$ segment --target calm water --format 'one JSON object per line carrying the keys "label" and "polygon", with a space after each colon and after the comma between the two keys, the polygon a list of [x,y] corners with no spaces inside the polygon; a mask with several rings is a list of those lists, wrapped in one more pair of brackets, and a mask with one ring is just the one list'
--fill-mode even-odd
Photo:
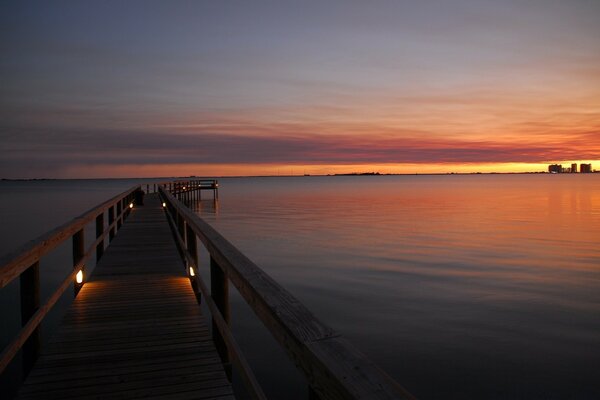
{"label": "calm water", "polygon": [[[221,179],[220,201],[204,200],[193,205],[198,213],[313,311],[317,317],[341,333],[416,396],[424,399],[449,398],[600,399],[600,243],[600,175],[476,175],[456,176],[308,177]],[[67,213],[89,201],[81,211],[133,184],[129,181],[88,181],[80,182],[26,182],[15,192],[15,183],[1,183],[2,247],[15,242],[14,225],[23,222],[22,239],[28,239],[26,231],[38,229],[33,216],[45,219],[50,208],[56,221],[36,234],[62,221]],[[233,298],[233,328],[263,384],[275,398],[306,398],[305,383],[235,292]],[[27,205],[32,217],[13,217],[15,204]],[[76,196],[76,205],[56,206],[67,202],[65,190]],[[36,185],[44,185],[44,201],[38,201]]]}

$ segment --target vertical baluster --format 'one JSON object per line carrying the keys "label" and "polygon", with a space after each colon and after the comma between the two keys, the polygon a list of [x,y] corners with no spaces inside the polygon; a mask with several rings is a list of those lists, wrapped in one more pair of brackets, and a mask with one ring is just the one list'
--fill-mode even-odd
{"label": "vertical baluster", "polygon": [[117,217],[117,230],[119,230],[121,228],[122,224],[122,202],[120,199],[117,203]]}
{"label": "vertical baluster", "polygon": [[[95,232],[96,230],[96,239],[100,238],[103,235],[104,231],[104,214],[102,213],[96,217]],[[102,240],[97,244],[96,249],[96,261],[100,260],[104,252],[104,240]]]}
{"label": "vertical baluster", "polygon": [[[191,227],[188,224],[186,227],[186,236],[187,250],[191,257],[194,263],[194,269],[193,273],[195,274],[199,273],[199,265],[198,254],[197,239],[195,233]],[[192,277],[191,281],[194,292],[198,303],[201,304],[201,295],[196,279]],[[188,273],[191,277],[192,273],[188,269]],[[189,268],[193,268],[190,265]]]}
{"label": "vertical baluster", "polygon": [[[34,313],[39,309],[40,301],[39,260],[33,264],[20,275],[20,292],[21,314],[21,320],[22,326],[25,326]],[[23,345],[22,350],[22,355],[23,365],[22,363],[23,376],[26,377],[30,371],[39,355],[41,346],[40,326],[38,326]]]}
{"label": "vertical baluster", "polygon": [[135,191],[135,204],[140,206],[144,204],[144,193],[142,189]]}
{"label": "vertical baluster", "polygon": [[[73,243],[72,256],[73,254],[73,263],[74,269],[83,257],[85,253],[84,244],[84,231],[85,230],[81,229],[73,235],[72,239]],[[74,294],[76,297],[80,290],[83,285],[83,281],[80,283],[74,282]],[[85,266],[81,266],[82,274],[85,274],[84,267]]]}
{"label": "vertical baluster", "polygon": [[[114,223],[115,217],[115,211],[114,206],[110,206],[108,210],[108,225],[110,226]],[[111,227],[109,233],[109,243],[114,239],[116,231],[116,227]]]}
{"label": "vertical baluster", "polygon": [[122,217],[123,223],[127,217],[128,217],[130,209],[129,208],[130,201],[130,197],[129,195],[122,200],[123,206],[123,215]]}
{"label": "vertical baluster", "polygon": [[[226,323],[230,326],[230,316],[229,291],[228,279],[225,273],[211,255],[210,261],[211,279],[211,296]],[[223,363],[229,380],[231,380],[232,372],[229,353],[226,344],[219,331],[213,318],[212,323],[212,334],[215,345]]]}
{"label": "vertical baluster", "polygon": [[185,242],[185,222],[182,216],[178,213],[177,214],[177,218],[176,218],[178,230],[180,236]]}

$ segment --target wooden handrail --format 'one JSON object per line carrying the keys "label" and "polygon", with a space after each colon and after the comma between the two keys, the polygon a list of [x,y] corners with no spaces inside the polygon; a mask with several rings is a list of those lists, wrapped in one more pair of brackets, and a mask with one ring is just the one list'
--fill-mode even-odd
{"label": "wooden handrail", "polygon": [[[205,301],[210,311],[216,326],[232,354],[235,362],[240,370],[240,374],[252,398],[256,400],[266,400],[267,398],[264,393],[242,351],[234,337],[227,323],[212,298],[208,294],[208,288],[203,280],[197,272],[193,277],[190,276],[193,282],[197,283],[200,293],[204,294]],[[190,266],[194,271],[198,271],[198,267],[197,262],[191,254],[187,251],[185,241],[179,233],[176,223],[171,214],[168,211],[166,214],[174,236],[178,246],[183,255],[189,272]]]}
{"label": "wooden handrail", "polygon": [[21,274],[35,262],[45,255],[97,217],[97,216],[122,199],[130,195],[136,191],[140,190],[140,186],[135,186],[120,194],[85,212],[79,216],[64,224],[50,231],[27,243],[15,251],[0,258],[0,289],[4,287]]}
{"label": "wooden handrail", "polygon": [[[21,275],[21,303],[23,308],[24,296],[29,296],[30,300],[25,301],[29,309],[24,314],[22,308],[22,328],[10,344],[5,347],[0,355],[0,373],[2,373],[20,349],[29,350],[29,357],[23,361],[23,370],[27,373],[40,352],[39,327],[40,323],[73,281],[79,271],[83,271],[85,264],[95,252],[97,261],[102,256],[104,248],[104,240],[108,236],[111,241],[127,214],[129,209],[123,202],[133,200],[134,194],[141,190],[140,186],[136,186],[93,208],[70,221],[29,242],[16,251],[0,259],[0,289],[17,277]],[[40,258],[69,238],[73,238],[73,253],[75,260],[72,272],[68,274],[61,284],[50,296],[43,306],[39,306],[39,275],[24,273],[38,267]],[[83,234],[85,225],[95,220],[96,226],[96,239],[85,251]],[[104,214],[105,210],[109,210],[109,225],[104,230]],[[82,284],[75,284],[75,294],[81,288]],[[114,210],[117,204],[117,214],[115,219]],[[23,285],[28,289],[26,294]]]}
{"label": "wooden handrail", "polygon": [[256,265],[213,228],[162,187],[158,191],[175,214],[175,220],[182,218],[187,226],[192,229],[208,251],[212,259],[223,271],[258,317],[306,377],[312,390],[322,399],[413,399],[415,398],[340,335],[318,320],[303,304]]}

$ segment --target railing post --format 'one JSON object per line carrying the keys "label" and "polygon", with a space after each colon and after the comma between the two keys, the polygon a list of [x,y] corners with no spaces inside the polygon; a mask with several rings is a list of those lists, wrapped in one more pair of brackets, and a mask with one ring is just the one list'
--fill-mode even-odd
{"label": "railing post", "polygon": [[[186,227],[186,236],[187,250],[191,257],[194,263],[194,275],[199,273],[199,264],[198,255],[197,240],[196,235],[192,228],[188,224]],[[201,293],[198,286],[196,279],[192,277],[190,271],[187,271],[191,278],[191,282],[198,304],[201,304]],[[193,266],[188,266],[188,269],[190,268]]]}
{"label": "railing post", "polygon": [[[74,269],[83,257],[85,253],[84,244],[84,231],[85,230],[81,229],[73,235],[72,240],[73,238],[73,247],[72,251],[73,257],[73,263]],[[80,290],[83,285],[83,282],[79,283],[75,282],[74,285],[74,294],[76,297]],[[84,273],[84,266],[82,266],[81,269]]]}
{"label": "railing post", "polygon": [[[211,281],[211,296],[215,304],[219,310],[225,322],[230,325],[229,285],[227,276],[211,255],[210,259]],[[232,372],[229,353],[225,342],[220,333],[213,318],[212,323],[212,337],[223,364],[229,380],[231,381]]]}
{"label": "railing post", "polygon": [[[96,217],[95,232],[96,230],[96,239],[100,238],[103,235],[104,231],[104,214],[102,213]],[[101,240],[96,247],[96,261],[100,260],[103,254],[104,250],[104,240]]]}
{"label": "railing post", "polygon": [[[115,211],[114,206],[110,206],[108,210],[108,225],[110,226],[114,223],[115,217]],[[114,227],[110,227],[109,236],[109,244],[113,240],[115,236],[116,228]]]}
{"label": "railing post", "polygon": [[122,206],[123,209],[122,218],[123,223],[128,216],[129,214],[129,200],[130,196],[128,195],[127,197],[122,200],[123,205]]}
{"label": "railing post", "polygon": [[185,242],[185,222],[182,216],[177,212],[177,225],[179,234],[183,241],[184,240]]}
{"label": "railing post", "polygon": [[[39,261],[33,264],[20,275],[20,292],[21,314],[21,325],[25,326],[34,313],[39,309],[40,303]],[[27,376],[33,366],[39,355],[41,346],[41,342],[40,327],[38,326],[24,344],[22,348],[22,363],[23,377]]]}
{"label": "railing post", "polygon": [[117,230],[121,229],[122,223],[122,200],[119,200],[116,205],[117,213],[116,217],[117,219]]}
{"label": "railing post", "polygon": [[144,203],[144,193],[142,189],[135,191],[135,204],[138,205],[143,205]]}

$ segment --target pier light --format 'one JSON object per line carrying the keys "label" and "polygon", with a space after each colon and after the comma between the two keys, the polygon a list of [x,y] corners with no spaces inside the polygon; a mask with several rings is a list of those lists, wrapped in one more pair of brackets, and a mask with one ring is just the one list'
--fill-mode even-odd
{"label": "pier light", "polygon": [[163,208],[166,208],[166,202],[163,202],[162,205]]}
{"label": "pier light", "polygon": [[83,270],[79,270],[76,275],[76,282],[77,284],[81,284],[83,281]]}
{"label": "pier light", "polygon": [[195,273],[193,267],[190,266],[189,269],[189,273],[190,277],[194,277],[195,275]]}
{"label": "pier light", "polygon": [[134,208],[133,207],[133,203],[130,203],[129,206],[130,209]]}
{"label": "pier light", "polygon": [[183,186],[183,190],[187,189],[186,188],[186,186]]}

